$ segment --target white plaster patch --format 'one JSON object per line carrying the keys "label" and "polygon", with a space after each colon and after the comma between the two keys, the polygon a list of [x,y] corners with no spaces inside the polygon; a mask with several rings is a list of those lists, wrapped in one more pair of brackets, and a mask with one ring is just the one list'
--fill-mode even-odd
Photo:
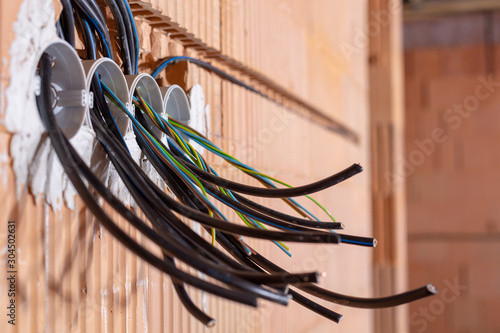
{"label": "white plaster patch", "polygon": [[[89,166],[91,161],[91,157],[93,152],[93,145],[95,136],[95,132],[87,125],[83,125],[74,137],[69,140],[75,150],[79,155],[87,166]],[[75,210],[76,208],[76,199],[77,192],[73,185],[69,180],[66,174],[63,174],[63,178],[62,185],[64,196],[64,200],[68,208]]]}
{"label": "white plaster patch", "polygon": [[[209,116],[210,108],[205,105],[205,97],[201,85],[195,84],[191,89],[189,94],[190,108],[190,119],[188,125],[202,134],[205,135],[209,132]],[[205,149],[191,139],[190,138],[189,142],[200,154],[204,153]]]}
{"label": "white plaster patch", "polygon": [[[8,131],[14,134],[11,141],[10,152],[13,162],[13,169],[16,176],[16,186],[18,197],[22,187],[27,182],[29,166],[34,156],[40,137],[43,132],[43,126],[38,114],[33,91],[33,80],[37,57],[43,46],[57,39],[54,21],[54,11],[52,1],[25,0],[21,5],[18,13],[17,20],[12,27],[15,37],[9,49],[10,61],[8,69],[10,80],[5,92],[6,106],[5,116],[3,120],[5,126]],[[39,164],[38,167],[43,169],[45,165]]]}
{"label": "white plaster patch", "polygon": [[[38,114],[34,92],[35,83],[34,78],[38,58],[45,47],[51,43],[59,40],[56,34],[53,3],[48,1],[26,0],[21,4],[17,19],[12,28],[16,36],[9,49],[10,60],[9,69],[9,84],[5,92],[6,105],[5,116],[3,122],[7,130],[13,134],[10,146],[10,152],[13,162],[13,168],[16,178],[16,191],[19,198],[23,186],[27,185],[34,197],[42,197],[56,211],[61,209],[64,200],[69,209],[76,209],[76,191],[65,174],[62,166],[50,143],[50,139],[43,134],[45,130]],[[93,143],[95,135],[89,124],[85,124],[69,141],[88,166],[93,149]]]}
{"label": "white plaster patch", "polygon": [[[117,196],[124,205],[129,205],[137,209],[137,205],[133,199],[125,184],[120,177],[114,166],[111,163],[109,167],[108,186],[109,188],[114,195]],[[142,152],[136,141],[134,132],[130,127],[124,136],[124,140],[130,152],[132,158],[137,165],[141,165]]]}
{"label": "white plaster patch", "polygon": [[[76,191],[65,174],[62,166],[50,143],[50,139],[44,134],[44,128],[38,114],[33,88],[36,63],[44,46],[58,40],[54,24],[54,9],[51,1],[24,0],[20,7],[17,19],[12,28],[15,37],[9,49],[10,61],[8,65],[9,83],[2,95],[1,103],[5,102],[5,117],[1,120],[6,129],[13,134],[10,144],[10,155],[13,161],[13,168],[16,178],[16,190],[19,197],[24,186],[28,186],[32,194],[37,197],[41,196],[56,211],[61,209],[63,201],[69,209],[76,209]],[[93,168],[103,181],[107,183],[113,193],[126,205],[138,208],[125,185],[107,159],[90,161],[99,144],[95,138],[95,134],[87,122],[70,141],[85,163]],[[205,135],[209,132],[210,116],[210,108],[205,103],[205,97],[201,85],[195,84],[190,92],[189,98],[191,106],[189,125]],[[142,160],[143,155],[136,141],[133,131],[129,129],[124,138],[134,161],[141,167],[156,184],[163,188],[164,182],[149,162]],[[201,155],[205,149],[195,143],[191,142]],[[8,156],[0,156],[0,164],[7,160]],[[96,166],[100,168],[101,173],[96,171]]]}

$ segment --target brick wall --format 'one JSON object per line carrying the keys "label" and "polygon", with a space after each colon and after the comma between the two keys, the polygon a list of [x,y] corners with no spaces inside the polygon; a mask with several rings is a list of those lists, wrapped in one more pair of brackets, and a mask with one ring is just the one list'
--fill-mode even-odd
{"label": "brick wall", "polygon": [[[496,313],[500,307],[500,175],[498,171],[500,166],[500,88],[500,14],[475,14],[424,21],[405,23],[406,147],[404,158],[405,167],[399,175],[407,179],[409,275],[410,288],[431,281],[442,291],[438,296],[410,305],[410,332],[500,332],[500,318]],[[487,85],[488,81],[499,82],[496,86]]]}

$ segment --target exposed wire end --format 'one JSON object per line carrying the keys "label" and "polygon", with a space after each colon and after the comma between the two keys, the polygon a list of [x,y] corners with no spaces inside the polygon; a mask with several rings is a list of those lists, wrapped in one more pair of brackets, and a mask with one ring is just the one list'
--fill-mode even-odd
{"label": "exposed wire end", "polygon": [[376,247],[377,243],[377,240],[373,238],[356,236],[341,234],[335,233],[340,237],[341,243],[343,243],[362,246],[369,247]]}
{"label": "exposed wire end", "polygon": [[432,284],[427,284],[426,287],[429,293],[429,295],[435,295],[439,293],[438,289]]}

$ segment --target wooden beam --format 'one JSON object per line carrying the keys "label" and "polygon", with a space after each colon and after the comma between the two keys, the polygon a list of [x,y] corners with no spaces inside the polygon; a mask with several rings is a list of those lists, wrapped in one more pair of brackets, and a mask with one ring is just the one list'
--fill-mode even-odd
{"label": "wooden beam", "polygon": [[[373,235],[379,242],[373,257],[374,297],[400,293],[407,290],[406,202],[404,181],[399,182],[391,181],[401,168],[401,158],[404,154],[404,88],[402,56],[402,10],[396,0],[369,0],[369,13],[387,13],[392,9],[393,17],[389,24],[381,26],[380,33],[370,37],[369,45],[369,63],[371,155],[372,201]],[[374,333],[390,333],[407,332],[409,328],[407,306],[374,310]]]}

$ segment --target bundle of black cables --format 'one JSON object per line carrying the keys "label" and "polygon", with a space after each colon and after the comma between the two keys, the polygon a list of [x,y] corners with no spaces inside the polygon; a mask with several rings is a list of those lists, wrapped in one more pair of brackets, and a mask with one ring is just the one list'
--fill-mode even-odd
{"label": "bundle of black cables", "polygon": [[[103,148],[137,205],[147,218],[146,222],[113,195],[82,160],[57,125],[52,111],[50,90],[52,61],[48,54],[43,54],[39,70],[42,83],[37,102],[42,121],[66,173],[88,208],[105,228],[131,251],[147,262],[170,276],[175,290],[182,303],[191,314],[209,327],[216,322],[193,303],[185,288],[186,284],[226,299],[256,307],[258,298],[286,305],[290,299],[315,312],[337,323],[342,319],[341,315],[316,303],[297,291],[301,291],[330,302],[360,308],[378,308],[394,306],[416,300],[436,293],[435,287],[428,285],[402,294],[380,298],[360,298],[343,295],[316,286],[318,272],[289,273],[260,254],[246,243],[241,236],[277,241],[336,244],[341,242],[365,246],[375,246],[375,239],[334,233],[333,229],[343,229],[343,223],[314,221],[290,198],[310,194],[332,186],[361,172],[362,168],[356,164],[332,176],[311,184],[293,188],[266,188],[250,186],[219,177],[209,167],[200,168],[175,144],[164,145],[152,131],[143,131],[149,128],[151,115],[144,111],[149,107],[137,94],[138,107],[132,118],[137,143],[145,157],[176,197],[172,198],[156,185],[133,159],[108,107],[108,102],[118,103],[96,73],[92,79],[91,87],[95,100],[91,113],[92,126]],[[105,18],[95,0],[62,0],[63,10],[57,26],[59,35],[75,46],[74,24],[78,23],[88,59],[96,59],[98,52],[113,59],[113,47]],[[106,0],[114,20],[118,36],[117,43],[125,74],[137,74],[139,58],[139,40],[130,8],[125,0]],[[276,231],[252,228],[229,222],[216,213],[197,192],[197,188],[179,170],[179,166],[190,172],[209,195],[248,219],[262,222],[280,230]],[[101,198],[136,229],[161,249],[163,258],[156,256],[123,231],[111,217],[105,213],[95,195]],[[267,95],[201,60],[185,57],[173,57],[164,60],[154,72],[153,77],[169,65],[179,61],[189,61],[231,82],[269,99]],[[241,194],[263,197],[282,198],[305,218],[292,216],[257,203]],[[182,217],[198,222],[206,229],[226,252],[221,251],[184,223]],[[214,282],[206,281],[177,268],[178,260],[210,277]],[[168,128],[159,127],[171,140],[175,136]]]}

